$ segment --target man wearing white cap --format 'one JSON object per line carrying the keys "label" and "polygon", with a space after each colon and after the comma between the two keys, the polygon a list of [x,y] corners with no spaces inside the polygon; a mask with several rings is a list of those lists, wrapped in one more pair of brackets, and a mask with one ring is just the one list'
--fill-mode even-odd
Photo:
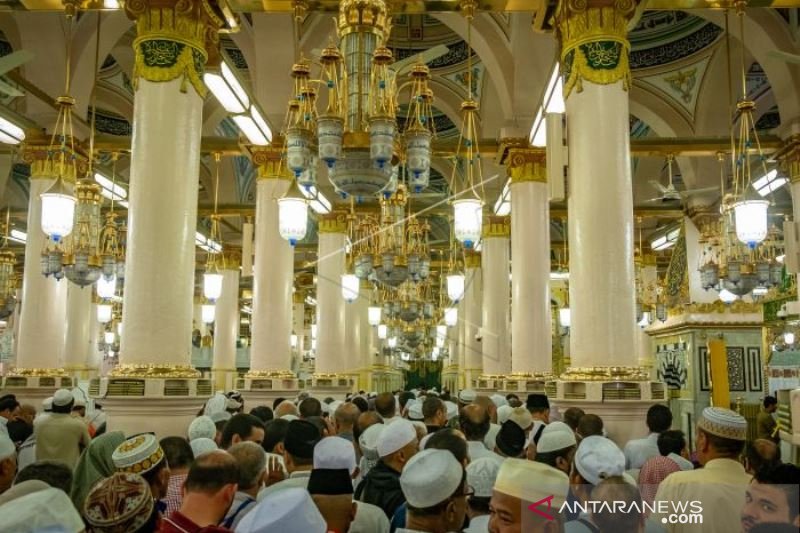
{"label": "man wearing white cap", "polygon": [[568,425],[560,421],[556,421],[545,426],[537,446],[535,461],[558,469],[568,475],[571,473],[573,460],[576,451],[577,445],[576,439],[574,433]]}
{"label": "man wearing white cap", "polygon": [[477,393],[471,389],[464,389],[459,393],[458,398],[458,403],[459,408],[463,407],[475,401],[477,397]]}
{"label": "man wearing white cap", "polygon": [[0,433],[0,494],[6,491],[12,484],[17,471],[17,462],[16,447],[7,434]]}
{"label": "man wearing white cap", "polygon": [[558,511],[565,501],[569,488],[569,479],[564,473],[543,464],[525,460],[509,458],[503,461],[497,476],[490,505],[489,533],[554,533],[562,531],[563,517]]}
{"label": "man wearing white cap", "polygon": [[[325,492],[319,490],[313,491],[311,485],[311,480],[316,478],[323,480],[337,470],[347,470],[349,480],[357,474],[354,448],[350,442],[337,437],[328,437],[321,440],[314,448],[313,468],[309,482],[309,490],[312,494]],[[390,529],[390,522],[380,507],[368,503],[352,501],[352,481],[349,481],[351,501],[355,508],[355,516],[349,527],[349,533],[388,533]],[[320,504],[315,497],[315,503]],[[336,492],[340,497],[342,493]]]}
{"label": "man wearing white cap", "polygon": [[[714,531],[727,532],[738,531],[741,526],[738,511],[744,506],[746,489],[751,479],[738,459],[743,449],[747,436],[747,422],[742,416],[730,410],[717,407],[706,407],[697,422],[696,441],[697,459],[704,467],[698,470],[674,472],[664,479],[658,489],[655,500],[683,502],[702,501],[703,524],[713,524]],[[696,525],[666,523],[668,532],[687,532],[698,530]],[[654,513],[650,518],[659,524],[664,517]]]}
{"label": "man wearing white cap", "polygon": [[53,397],[52,415],[34,426],[34,433],[36,437],[36,461],[53,460],[62,462],[73,468],[77,462],[81,452],[89,443],[91,439],[85,422],[71,416],[74,399],[72,392],[66,389],[58,389]]}
{"label": "man wearing white cap", "polygon": [[307,490],[296,487],[281,490],[273,496],[259,502],[254,509],[243,518],[236,529],[236,533],[326,533],[327,529],[325,520],[315,505]]}
{"label": "man wearing white cap", "polygon": [[[622,476],[625,470],[625,455],[614,442],[602,436],[591,436],[582,439],[575,454],[574,465],[570,479],[572,493],[578,502],[584,503],[590,500],[593,488],[603,480],[611,477]],[[589,513],[580,512],[577,519],[567,523],[565,527],[565,533],[591,533],[596,531],[596,527],[591,521]]]}
{"label": "man wearing white cap", "polygon": [[356,488],[355,498],[361,501],[375,505],[381,508],[388,518],[392,517],[395,511],[405,500],[400,484],[400,476],[404,467],[417,451],[418,442],[416,430],[410,421],[400,419],[385,427],[378,437],[376,447],[380,459]]}
{"label": "man wearing white cap", "polygon": [[493,489],[502,462],[490,457],[483,457],[469,463],[466,468],[467,482],[474,492],[468,499],[468,505],[467,514],[470,520],[470,524],[463,533],[486,533],[490,516],[489,507]]}
{"label": "man wearing white cap", "polygon": [[440,533],[461,530],[466,512],[466,500],[469,495],[465,472],[462,466],[448,450],[428,449],[419,453],[409,461],[400,478],[400,483],[408,504],[406,527],[397,529],[396,533]]}

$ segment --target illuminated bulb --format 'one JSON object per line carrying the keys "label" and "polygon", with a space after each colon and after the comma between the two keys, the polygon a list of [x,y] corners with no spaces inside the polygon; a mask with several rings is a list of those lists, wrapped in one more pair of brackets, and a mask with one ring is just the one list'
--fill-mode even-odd
{"label": "illuminated bulb", "polygon": [[112,317],[112,306],[109,304],[99,304],[97,307],[97,318],[98,322],[105,324],[111,321]]}
{"label": "illuminated bulb", "polygon": [[376,326],[380,324],[382,308],[379,306],[370,306],[368,309],[368,323],[372,326]]}
{"label": "illuminated bulb", "polygon": [[115,341],[115,333],[112,331],[105,331],[104,334],[104,338],[105,344],[109,345],[113,345]]}
{"label": "illuminated bulb", "polygon": [[392,337],[388,339],[387,344],[390,349],[392,349],[396,348],[397,344],[397,339],[396,337]]}
{"label": "illuminated bulb", "polygon": [[447,289],[448,297],[454,302],[458,302],[463,298],[465,286],[465,277],[461,274],[451,274],[447,276]]}
{"label": "illuminated bulb", "polygon": [[444,319],[446,326],[452,327],[457,324],[458,316],[458,310],[456,307],[452,307],[445,310]]}
{"label": "illuminated bulb", "polygon": [[387,338],[388,330],[387,326],[385,324],[382,324],[378,325],[378,338],[382,340]]}
{"label": "illuminated bulb", "polygon": [[207,324],[213,323],[215,320],[215,305],[211,304],[205,304],[201,306],[201,317],[203,322]]}
{"label": "illuminated bulb", "polygon": [[737,300],[739,297],[726,289],[724,289],[719,292],[719,298],[724,304],[729,304]]}
{"label": "illuminated bulb", "polygon": [[116,291],[116,278],[112,277],[110,280],[106,280],[104,277],[100,277],[97,282],[96,288],[98,297],[107,299],[113,297]]}
{"label": "illuminated bulb", "polygon": [[571,312],[570,308],[560,308],[559,311],[559,322],[562,327],[567,328],[571,327]]}
{"label": "illuminated bulb", "polygon": [[219,273],[207,273],[204,273],[203,282],[203,289],[205,297],[210,300],[217,300],[221,295],[222,289],[223,275]]}
{"label": "illuminated bulb", "polygon": [[783,337],[784,341],[787,345],[791,345],[794,344],[795,340],[795,334],[792,332],[788,331],[783,334]]}

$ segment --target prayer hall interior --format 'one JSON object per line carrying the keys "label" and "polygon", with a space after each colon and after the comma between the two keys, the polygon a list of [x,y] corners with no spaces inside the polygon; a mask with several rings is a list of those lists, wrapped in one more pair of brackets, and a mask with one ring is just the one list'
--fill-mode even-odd
{"label": "prayer hall interior", "polygon": [[[11,0],[0,5],[0,532],[55,531],[485,532],[550,531],[761,531],[764,523],[799,527],[800,343],[800,0]],[[704,503],[689,515],[654,509],[622,514],[590,509],[592,502],[680,502]],[[763,497],[774,503],[771,518],[748,503]]]}

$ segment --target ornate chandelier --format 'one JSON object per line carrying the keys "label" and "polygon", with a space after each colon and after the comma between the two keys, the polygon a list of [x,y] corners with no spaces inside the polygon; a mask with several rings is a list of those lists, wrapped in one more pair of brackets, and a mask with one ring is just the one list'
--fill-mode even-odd
{"label": "ornate chandelier", "polygon": [[214,193],[214,211],[211,217],[211,228],[208,239],[213,242],[220,243],[220,248],[210,247],[207,252],[205,270],[203,277],[203,293],[206,299],[210,301],[212,306],[215,301],[220,297],[222,292],[223,276],[222,271],[225,267],[225,258],[221,246],[222,242],[220,232],[220,217],[217,211],[218,205],[219,171],[221,154],[214,152],[215,170]]}
{"label": "ornate chandelier", "polygon": [[[311,80],[311,63],[302,57],[293,65],[294,96],[289,103],[286,122],[285,145],[287,166],[302,185],[307,186],[315,179],[317,160],[324,162],[331,183],[342,196],[370,197],[382,193],[392,194],[392,182],[396,183],[397,165],[404,162],[415,192],[426,188],[431,156],[431,140],[434,134],[431,105],[433,95],[428,83],[430,75],[427,66],[418,65],[412,69],[409,82],[397,85],[398,74],[393,68],[393,54],[386,45],[391,31],[391,20],[384,0],[345,0],[340,3],[337,22],[338,45],[331,44],[322,51],[319,60],[322,67],[319,85],[324,93],[325,109],[320,115],[317,110],[318,93],[315,81]],[[401,133],[398,127],[396,112],[400,95],[407,87],[410,93],[409,113]],[[298,4],[295,8],[296,29],[305,10]]]}

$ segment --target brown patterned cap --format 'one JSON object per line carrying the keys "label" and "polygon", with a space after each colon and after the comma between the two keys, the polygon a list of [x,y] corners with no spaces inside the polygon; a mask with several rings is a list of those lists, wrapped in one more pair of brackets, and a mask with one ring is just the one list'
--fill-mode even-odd
{"label": "brown patterned cap", "polygon": [[147,481],[138,474],[117,472],[110,477],[99,481],[90,491],[85,501],[83,511],[84,518],[92,527],[92,531],[106,533],[124,533],[136,531],[148,521],[153,511],[154,501]]}
{"label": "brown patterned cap", "polygon": [[707,433],[729,439],[743,441],[747,440],[747,422],[745,418],[733,411],[728,409],[717,407],[706,407],[702,412],[701,416],[698,421],[698,427]]}

